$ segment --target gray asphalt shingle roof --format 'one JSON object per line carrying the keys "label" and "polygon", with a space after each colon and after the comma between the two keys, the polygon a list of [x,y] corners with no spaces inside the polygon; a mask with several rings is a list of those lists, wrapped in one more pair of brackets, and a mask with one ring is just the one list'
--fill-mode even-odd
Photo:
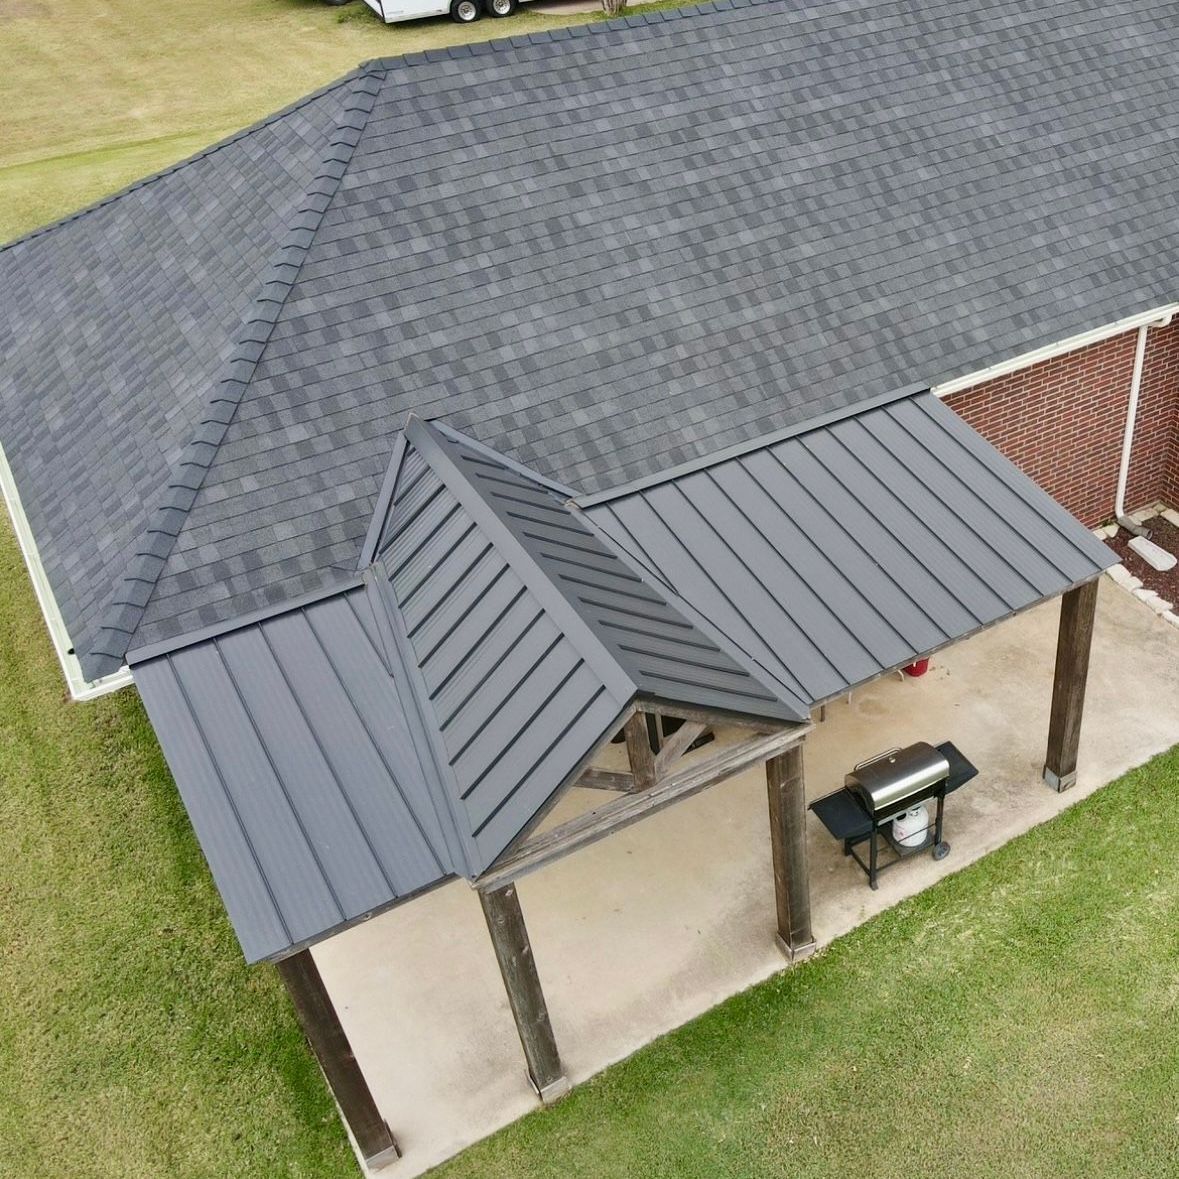
{"label": "gray asphalt shingle roof", "polygon": [[[192,483],[193,462],[199,471],[215,454],[217,435],[208,428],[222,402],[214,392],[226,377],[263,288],[272,254],[298,213],[338,118],[339,86],[162,175],[0,252],[0,436],[57,602],[88,675],[103,675],[122,664],[129,631],[103,632],[118,623],[125,603],[144,604],[172,540],[159,535],[156,514],[174,484]],[[143,554],[157,554],[154,572],[145,577]]]}
{"label": "gray asphalt shingle roof", "polygon": [[[17,477],[46,565],[88,675],[110,670],[125,647],[158,641],[332,584],[356,566],[394,436],[409,412],[440,419],[583,493],[596,492],[914,381],[936,383],[1174,298],[1179,34],[1171,3],[936,0],[932,3],[757,3],[668,12],[372,64],[313,104],[317,122],[294,133],[289,116],[209,157],[240,168],[191,164],[121,200],[143,224],[112,252],[103,210],[0,254],[0,279],[16,273],[40,301],[43,329],[6,310],[7,356],[0,434],[11,458],[28,449]],[[179,217],[217,225],[235,253],[248,237],[257,249],[220,298],[177,291],[178,315],[190,320],[178,353],[121,331],[143,300],[131,276],[184,256],[164,231]],[[291,245],[293,281],[244,360],[249,370],[220,445],[196,443],[209,464],[190,508],[168,514],[167,528],[137,543],[183,452],[201,398],[213,398],[274,251]],[[74,446],[66,463],[48,442],[57,419],[75,429],[95,383],[125,410],[119,447]],[[248,202],[278,159],[291,183],[258,214]],[[116,496],[104,493],[131,449],[154,457]],[[118,379],[76,380],[97,354],[118,357]],[[64,359],[46,371],[36,361],[49,332]],[[147,549],[141,572],[116,599],[136,549]],[[294,223],[308,192],[315,225]],[[158,397],[178,372],[184,390]],[[71,249],[94,264],[83,277]]]}

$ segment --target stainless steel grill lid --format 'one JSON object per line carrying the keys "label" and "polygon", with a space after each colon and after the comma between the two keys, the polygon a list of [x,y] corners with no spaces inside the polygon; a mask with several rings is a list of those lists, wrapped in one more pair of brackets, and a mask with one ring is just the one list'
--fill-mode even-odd
{"label": "stainless steel grill lid", "polygon": [[927,791],[949,775],[949,763],[941,752],[926,742],[918,742],[907,747],[890,750],[856,766],[846,777],[844,786],[857,792],[870,813],[878,816],[889,811],[903,809],[906,801]]}

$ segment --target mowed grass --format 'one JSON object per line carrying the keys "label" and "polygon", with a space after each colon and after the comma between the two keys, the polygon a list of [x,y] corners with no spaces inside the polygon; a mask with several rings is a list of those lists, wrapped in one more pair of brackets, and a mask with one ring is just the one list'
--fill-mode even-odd
{"label": "mowed grass", "polygon": [[336,1179],[356,1176],[355,1164],[336,1112],[272,967],[246,967],[136,693],[131,690],[84,705],[66,703],[61,677],[5,515],[0,518],[0,1175],[7,1179],[274,1179],[278,1176]]}
{"label": "mowed grass", "polygon": [[599,19],[601,14],[546,16],[524,9],[506,21],[486,19],[464,27],[444,18],[386,26],[359,0],[341,9],[310,0],[96,0],[67,9],[48,0],[0,0],[0,242],[71,212],[151,172],[166,167],[349,71],[363,60]]}

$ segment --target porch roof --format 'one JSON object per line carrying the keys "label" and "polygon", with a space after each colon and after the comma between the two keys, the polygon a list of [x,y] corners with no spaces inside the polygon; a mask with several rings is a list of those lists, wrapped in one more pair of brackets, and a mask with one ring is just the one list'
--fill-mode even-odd
{"label": "porch roof", "polygon": [[632,706],[684,705],[785,726],[803,722],[810,706],[1096,576],[1117,558],[930,393],[907,390],[840,417],[828,417],[580,510],[549,482],[450,432],[413,420],[396,452],[370,533],[364,576],[340,593],[201,636],[185,647],[132,652],[133,673],[248,959],[279,958],[456,874],[479,878],[579,772]]}
{"label": "porch roof", "polygon": [[711,464],[696,464],[614,495],[587,499],[587,512],[606,534],[637,557],[647,570],[683,592],[734,641],[813,706],[1092,578],[1118,561],[1115,554],[932,393],[905,389],[859,408],[795,427]]}

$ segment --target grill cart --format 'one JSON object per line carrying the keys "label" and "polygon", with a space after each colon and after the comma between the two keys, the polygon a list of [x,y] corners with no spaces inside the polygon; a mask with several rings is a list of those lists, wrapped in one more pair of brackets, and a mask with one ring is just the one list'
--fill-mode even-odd
{"label": "grill cart", "polygon": [[[944,798],[977,776],[978,771],[950,741],[937,746],[919,742],[904,748],[894,748],[857,765],[846,777],[844,787],[815,801],[809,806],[833,837],[843,843],[844,854],[852,856],[867,874],[871,889],[877,889],[879,872],[906,858],[931,848],[934,859],[940,860],[950,852],[950,846],[943,838]],[[936,802],[935,819],[929,823],[926,802]],[[857,849],[868,843],[867,862]],[[885,862],[879,862],[882,849],[886,852]]]}

